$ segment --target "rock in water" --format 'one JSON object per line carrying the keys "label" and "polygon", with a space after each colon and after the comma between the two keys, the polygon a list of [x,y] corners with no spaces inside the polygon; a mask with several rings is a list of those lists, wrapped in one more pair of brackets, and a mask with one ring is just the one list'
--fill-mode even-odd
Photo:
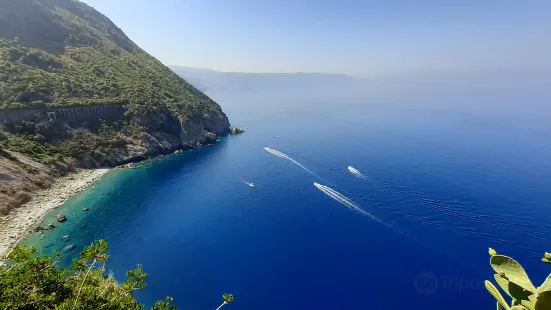
{"label": "rock in water", "polygon": [[57,221],[59,222],[63,222],[67,221],[67,218],[62,214],[58,214],[57,217]]}
{"label": "rock in water", "polygon": [[245,132],[245,130],[235,127],[230,127],[230,134],[234,135],[237,134],[241,134]]}
{"label": "rock in water", "polygon": [[35,232],[40,232],[44,230],[44,228],[40,226],[39,226],[35,228],[34,231]]}
{"label": "rock in water", "polygon": [[50,223],[49,225],[48,223],[48,228],[50,229],[54,229],[56,227],[54,223]]}

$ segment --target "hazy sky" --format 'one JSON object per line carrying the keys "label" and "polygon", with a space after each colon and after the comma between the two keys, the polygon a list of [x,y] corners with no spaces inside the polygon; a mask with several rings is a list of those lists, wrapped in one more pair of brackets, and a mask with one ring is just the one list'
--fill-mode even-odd
{"label": "hazy sky", "polygon": [[368,76],[423,71],[482,71],[551,68],[551,0],[545,0],[349,0],[332,1],[324,0],[83,0],[110,18],[137,44],[167,65],[183,65],[208,68],[223,71],[256,72],[328,72]]}

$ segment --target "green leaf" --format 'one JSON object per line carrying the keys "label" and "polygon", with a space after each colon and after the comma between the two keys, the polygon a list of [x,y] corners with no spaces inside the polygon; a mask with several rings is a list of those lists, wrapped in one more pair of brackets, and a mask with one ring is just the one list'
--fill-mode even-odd
{"label": "green leaf", "polygon": [[517,261],[510,257],[502,255],[495,255],[490,258],[490,263],[492,267],[498,274],[505,273],[505,275],[509,281],[514,283],[526,290],[527,290],[536,294],[537,290],[530,280],[528,276],[523,268]]}
{"label": "green leaf", "polygon": [[551,292],[551,273],[546,279],[542,285],[538,287],[537,291],[539,295],[545,292]]}
{"label": "green leaf", "polygon": [[521,300],[521,305],[523,305],[526,309],[533,310],[535,309],[536,300],[536,296],[534,295],[530,295],[529,297],[528,295],[528,300]]}
{"label": "green leaf", "polygon": [[497,274],[494,274],[494,278],[503,291],[507,293],[510,297],[516,300],[520,303],[521,300],[528,300],[528,296],[533,294],[531,292],[523,290],[521,287],[511,282],[507,279]]}
{"label": "green leaf", "polygon": [[508,304],[505,300],[501,294],[497,289],[491,282],[486,280],[485,283],[484,281],[485,286],[490,293],[505,310],[510,310],[510,308]]}

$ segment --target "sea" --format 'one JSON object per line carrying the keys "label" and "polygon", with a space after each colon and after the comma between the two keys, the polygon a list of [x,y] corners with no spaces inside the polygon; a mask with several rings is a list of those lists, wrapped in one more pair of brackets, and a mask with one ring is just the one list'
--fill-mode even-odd
{"label": "sea", "polygon": [[[64,213],[69,220],[43,235],[30,236],[25,243],[41,248],[47,254],[59,249],[65,255],[61,265],[68,266],[82,248],[98,239],[106,239],[110,248],[109,272],[122,282],[126,271],[141,264],[148,275],[146,288],[134,294],[145,306],[171,295],[179,309],[214,309],[221,303],[222,293],[233,293],[235,302],[223,308],[247,310],[267,309],[290,310],[315,309],[495,309],[495,300],[485,289],[483,280],[494,280],[487,248],[518,259],[537,286],[544,281],[551,269],[540,261],[545,251],[551,251],[551,97],[530,89],[518,91],[509,87],[450,88],[385,87],[345,93],[329,89],[313,91],[213,91],[206,93],[220,104],[234,125],[247,130],[244,134],[221,138],[217,144],[144,162],[133,169],[116,169],[46,217],[45,223],[55,222],[56,213]],[[277,156],[265,150],[265,146],[283,153]],[[358,170],[360,174],[350,173],[349,166]]]}

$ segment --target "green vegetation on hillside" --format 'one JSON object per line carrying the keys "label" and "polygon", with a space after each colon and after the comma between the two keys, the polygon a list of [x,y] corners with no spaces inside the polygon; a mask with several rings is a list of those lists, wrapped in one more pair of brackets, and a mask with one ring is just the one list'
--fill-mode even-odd
{"label": "green vegetation on hillside", "polygon": [[[88,122],[88,129],[73,130],[57,122],[25,122],[10,129],[11,133],[8,138],[0,142],[0,147],[24,154],[41,163],[49,165],[54,165],[62,163],[65,158],[79,158],[85,154],[100,162],[104,158],[114,152],[116,147],[123,147],[126,143],[124,136],[121,136],[122,126],[120,123],[108,123],[102,120],[97,120],[92,122]],[[129,136],[133,133],[128,132]],[[124,130],[131,130],[127,128]]]}
{"label": "green vegetation on hillside", "polygon": [[[147,275],[139,264],[135,270],[127,271],[127,278],[125,282],[119,283],[110,275],[106,274],[106,263],[109,257],[107,243],[102,239],[84,249],[81,253],[80,258],[74,260],[72,267],[67,269],[57,267],[61,255],[56,252],[55,257],[45,256],[37,256],[37,249],[19,246],[9,255],[5,265],[0,267],[0,309],[10,310],[21,309],[88,309],[92,310],[103,309],[145,309],[133,296],[131,292],[144,288]],[[172,298],[168,297],[149,308],[153,310],[172,310],[177,308],[171,304]],[[233,301],[233,296],[229,294],[223,294],[223,305]]]}
{"label": "green vegetation on hillside", "polygon": [[[510,305],[491,281],[485,281],[485,286],[492,296],[496,299],[497,305],[497,309],[514,310],[547,310],[551,309],[551,273],[546,279],[541,286],[535,287],[532,283],[525,270],[517,261],[510,257],[498,254],[494,249],[489,248],[490,260],[490,264],[496,273],[494,278],[499,287],[512,299]],[[542,262],[551,264],[551,253],[545,253]]]}
{"label": "green vegetation on hillside", "polygon": [[[213,103],[209,98],[179,77],[168,68],[135,45],[129,38],[108,19],[87,5],[77,1],[67,0],[19,0],[0,3],[0,45],[0,109],[13,108],[99,103],[134,103],[138,104],[163,103],[183,104],[188,103]],[[46,41],[44,37],[53,39]]]}

